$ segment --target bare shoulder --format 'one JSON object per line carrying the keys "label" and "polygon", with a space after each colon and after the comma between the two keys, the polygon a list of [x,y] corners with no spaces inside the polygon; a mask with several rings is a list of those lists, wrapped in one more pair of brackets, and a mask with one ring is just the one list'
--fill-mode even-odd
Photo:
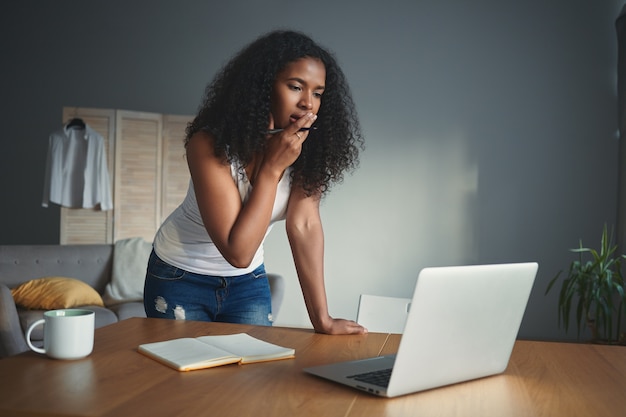
{"label": "bare shoulder", "polygon": [[186,148],[187,156],[188,158],[196,156],[201,157],[213,156],[214,157],[216,156],[214,150],[214,137],[207,132],[203,131],[198,131],[190,137],[187,143]]}
{"label": "bare shoulder", "polygon": [[214,139],[212,135],[203,131],[199,131],[189,138],[186,148],[186,155],[188,163],[192,176],[197,172],[208,168],[213,169],[218,169],[223,170],[228,168],[228,163],[226,158],[222,155],[217,155],[214,148]]}

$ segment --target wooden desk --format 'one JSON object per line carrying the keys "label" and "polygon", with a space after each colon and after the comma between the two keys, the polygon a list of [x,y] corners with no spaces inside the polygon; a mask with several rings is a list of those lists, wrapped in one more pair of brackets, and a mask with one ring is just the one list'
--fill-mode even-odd
{"label": "wooden desk", "polygon": [[[155,319],[130,319],[96,330],[94,351],[88,358],[68,362],[53,360],[31,352],[0,360],[0,416],[194,416],[419,416],[573,416],[617,417],[626,415],[626,347],[522,341],[517,342],[507,371],[500,375],[392,399],[378,398],[305,374],[301,368],[319,364],[396,352],[400,336],[374,333],[360,336],[321,336],[305,329],[271,328],[215,323],[183,322]],[[180,373],[136,352],[138,344],[180,337],[246,332],[265,341],[296,348],[296,359],[245,365],[229,365],[216,368]]]}

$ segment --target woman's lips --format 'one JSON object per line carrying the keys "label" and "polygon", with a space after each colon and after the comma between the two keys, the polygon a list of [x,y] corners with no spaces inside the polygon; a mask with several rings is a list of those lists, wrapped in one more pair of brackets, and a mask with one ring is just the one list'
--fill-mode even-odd
{"label": "woman's lips", "polygon": [[305,114],[294,114],[290,116],[290,122],[293,123],[300,119],[300,118],[304,117]]}

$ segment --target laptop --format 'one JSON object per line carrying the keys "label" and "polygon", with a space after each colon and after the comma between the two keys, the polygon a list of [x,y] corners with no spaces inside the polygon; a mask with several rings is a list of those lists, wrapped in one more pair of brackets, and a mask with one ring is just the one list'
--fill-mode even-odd
{"label": "laptop", "polygon": [[387,397],[394,397],[502,373],[507,367],[538,269],[538,263],[503,264],[439,267],[425,268],[419,272],[410,308],[397,354],[304,368],[307,373],[353,387],[372,394]]}

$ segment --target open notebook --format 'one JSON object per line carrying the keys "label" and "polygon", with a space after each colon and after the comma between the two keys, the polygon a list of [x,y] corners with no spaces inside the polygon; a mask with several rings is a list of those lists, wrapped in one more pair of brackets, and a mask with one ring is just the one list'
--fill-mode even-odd
{"label": "open notebook", "polygon": [[295,350],[269,343],[244,333],[227,335],[213,335],[194,338],[181,338],[158,342],[143,344],[138,347],[138,352],[145,355],[179,371],[186,371],[202,369],[234,363],[243,364],[293,358],[295,357]]}
{"label": "open notebook", "polygon": [[537,263],[508,264],[425,268],[419,274],[413,296],[411,306],[397,354],[366,359],[317,366],[303,369],[308,373],[350,386],[379,396],[392,397],[501,373],[506,369],[534,281],[538,267]]}

